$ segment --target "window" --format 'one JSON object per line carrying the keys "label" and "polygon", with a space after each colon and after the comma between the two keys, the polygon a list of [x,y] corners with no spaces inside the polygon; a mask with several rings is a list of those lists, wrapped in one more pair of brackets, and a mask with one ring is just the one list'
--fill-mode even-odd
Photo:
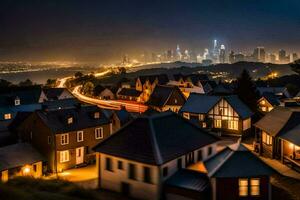
{"label": "window", "polygon": [[106,157],[106,165],[105,169],[108,171],[113,171],[112,168],[112,159],[108,157]]}
{"label": "window", "polygon": [[77,142],[82,142],[84,140],[83,137],[83,131],[78,131],[77,134]]}
{"label": "window", "polygon": [[20,105],[20,99],[15,99],[15,106]]}
{"label": "window", "polygon": [[262,100],[261,103],[263,105],[267,104],[266,103],[265,100]]}
{"label": "window", "polygon": [[210,156],[212,153],[212,147],[211,146],[209,147],[208,148],[207,156]]}
{"label": "window", "polygon": [[207,128],[207,126],[206,122],[203,122],[202,124],[202,128]]}
{"label": "window", "polygon": [[205,116],[203,114],[199,114],[199,119],[200,121],[204,121]]}
{"label": "window", "polygon": [[187,119],[190,119],[190,117],[189,113],[183,113],[183,117]]}
{"label": "window", "polygon": [[182,159],[180,157],[177,161],[177,168],[180,169],[182,168]]}
{"label": "window", "polygon": [[99,112],[95,112],[94,114],[94,118],[97,119],[101,118],[100,117],[100,113]]}
{"label": "window", "polygon": [[129,163],[129,165],[128,178],[131,179],[136,180],[136,166],[133,164]]}
{"label": "window", "polygon": [[61,137],[61,145],[65,145],[69,143],[69,134],[62,134]]}
{"label": "window", "polygon": [[259,196],[260,194],[260,180],[257,178],[253,178],[251,179],[250,180],[250,184],[251,186],[250,191],[250,195],[253,196]]}
{"label": "window", "polygon": [[216,119],[218,120],[214,120],[214,127],[217,128],[221,128],[222,126],[222,120]]}
{"label": "window", "polygon": [[232,130],[238,130],[238,121],[234,120],[229,120],[228,123],[228,128]]}
{"label": "window", "polygon": [[248,196],[248,179],[239,179],[239,196]]}
{"label": "window", "polygon": [[123,170],[123,162],[119,160],[118,163],[118,169]]}
{"label": "window", "polygon": [[102,139],[103,137],[103,129],[101,126],[100,128],[96,128],[95,131],[95,138],[98,139]]}
{"label": "window", "polygon": [[263,110],[261,111],[266,112],[267,111],[267,107],[264,106],[260,108]]}
{"label": "window", "polygon": [[7,120],[11,119],[12,117],[13,116],[9,113],[5,114],[4,115],[4,119]]}
{"label": "window", "polygon": [[272,145],[272,137],[266,133],[264,132],[262,132],[262,140],[264,144],[268,145]]}
{"label": "window", "polygon": [[202,161],[203,157],[202,156],[202,150],[198,150],[197,155],[197,161]]}
{"label": "window", "polygon": [[37,172],[37,164],[33,164],[32,167],[33,167],[33,171],[36,172]]}
{"label": "window", "polygon": [[177,104],[178,100],[177,102],[177,99],[174,99],[174,103]]}
{"label": "window", "polygon": [[194,163],[194,152],[190,152],[192,153],[187,154],[185,158],[186,160],[185,159],[186,165],[186,166],[190,166],[189,165]]}
{"label": "window", "polygon": [[51,136],[48,136],[48,144],[51,144]]}
{"label": "window", "polygon": [[69,117],[67,120],[67,122],[68,124],[72,124],[73,122],[73,117]]}
{"label": "window", "polygon": [[144,173],[144,182],[147,183],[151,183],[152,182],[151,179],[151,168],[147,167],[144,166],[144,171],[143,169]]}
{"label": "window", "polygon": [[60,151],[60,163],[68,162],[70,159],[69,150],[65,150],[67,151]]}
{"label": "window", "polygon": [[168,167],[164,167],[163,170],[163,177],[169,176],[168,175]]}

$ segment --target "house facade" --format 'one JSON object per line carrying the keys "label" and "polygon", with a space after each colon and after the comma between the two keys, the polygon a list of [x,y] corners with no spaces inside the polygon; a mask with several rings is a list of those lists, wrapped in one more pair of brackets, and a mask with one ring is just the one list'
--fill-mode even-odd
{"label": "house facade", "polygon": [[136,79],[136,83],[135,86],[137,91],[141,91],[142,93],[141,100],[142,102],[146,102],[149,100],[150,96],[154,90],[154,89],[156,86],[157,85],[166,85],[169,81],[169,79],[167,75],[165,74],[161,74],[157,75],[141,76],[140,76]]}
{"label": "house facade", "polygon": [[140,102],[142,101],[142,92],[132,88],[121,88],[120,91],[117,92],[117,98],[121,100],[133,101]]}
{"label": "house facade", "polygon": [[[218,138],[192,124],[176,114],[169,112],[150,116],[146,116],[137,118],[118,131],[112,136],[105,141],[94,148],[97,153],[97,164],[99,171],[99,187],[121,193],[134,198],[145,199],[160,199],[163,195],[163,186],[164,182],[179,170],[187,167],[198,161],[207,159],[216,154]],[[186,134],[190,135],[187,138]]]}
{"label": "house facade", "polygon": [[170,110],[177,113],[179,111],[186,101],[186,99],[178,87],[174,86],[156,86],[147,103],[151,108],[160,112],[164,112]]}
{"label": "house facade", "polygon": [[17,129],[17,131],[23,141],[30,143],[47,159],[48,163],[49,171],[56,172],[60,172],[64,170],[72,168],[79,165],[88,164],[95,161],[95,155],[91,148],[106,138],[112,133],[111,123],[97,106],[82,106],[82,107],[54,110],[39,110],[31,114]]}
{"label": "house facade", "polygon": [[276,97],[273,93],[265,92],[258,101],[258,108],[261,112],[265,113],[269,112],[275,108],[276,107],[280,105],[280,101],[279,101],[278,97]]}
{"label": "house facade", "polygon": [[210,129],[221,134],[229,134],[237,136],[242,136],[248,133],[251,129],[251,117],[253,114],[249,108],[235,95],[227,96],[212,96],[200,94],[191,94],[183,106],[180,111],[183,117],[195,123],[201,127]]}

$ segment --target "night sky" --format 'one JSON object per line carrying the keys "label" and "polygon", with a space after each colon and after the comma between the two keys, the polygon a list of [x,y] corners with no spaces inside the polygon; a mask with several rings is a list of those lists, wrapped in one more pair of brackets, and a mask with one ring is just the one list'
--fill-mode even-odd
{"label": "night sky", "polygon": [[153,0],[49,0],[0,0],[0,60],[33,60],[37,61],[48,60],[92,61],[107,62],[119,60],[122,54],[126,53],[133,56],[138,56],[144,52],[159,51],[176,48],[177,43],[181,45],[182,49],[189,49],[201,53],[205,47],[211,47],[212,40],[216,39],[225,44],[228,50],[245,51],[250,51],[256,46],[265,46],[268,51],[276,51],[281,48],[291,51],[300,52],[300,0],[294,0]]}

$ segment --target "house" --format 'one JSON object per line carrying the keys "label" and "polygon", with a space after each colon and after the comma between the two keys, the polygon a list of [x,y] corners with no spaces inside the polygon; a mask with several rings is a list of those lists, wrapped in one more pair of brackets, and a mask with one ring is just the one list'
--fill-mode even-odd
{"label": "house", "polygon": [[207,74],[194,74],[184,75],[180,73],[181,74],[175,74],[173,75],[174,79],[174,81],[170,82],[170,85],[174,85],[179,87],[183,94],[187,97],[191,94],[189,93],[199,93],[201,94],[208,93],[213,90],[213,89],[215,86],[216,85],[214,81],[210,80]]}
{"label": "house", "polygon": [[260,95],[262,95],[266,92],[272,93],[280,99],[291,98],[291,96],[286,87],[257,87],[258,92],[259,90]]}
{"label": "house", "polygon": [[66,88],[44,88],[43,91],[46,96],[48,101],[56,100],[60,100],[65,99],[75,98],[70,91]]}
{"label": "house", "polygon": [[111,120],[112,126],[112,132],[116,132],[118,130],[134,118],[134,116],[126,110],[125,109],[117,110],[110,110],[107,109],[103,110],[104,114],[108,117],[107,118]]}
{"label": "house", "polygon": [[112,133],[112,128],[110,122],[103,113],[101,109],[96,106],[77,106],[76,108],[72,108],[53,110],[37,110],[28,117],[17,127],[17,131],[22,141],[30,143],[47,159],[48,163],[49,171],[58,172],[77,166],[94,162],[95,156],[94,152],[92,151],[92,147],[101,142]]}
{"label": "house", "polygon": [[153,75],[143,76],[139,76],[136,80],[136,90],[142,92],[141,101],[146,102],[148,101],[150,96],[154,90],[154,89],[156,86],[157,85],[166,85],[169,81],[169,79],[167,75],[165,74],[161,74],[157,75]]}
{"label": "house", "polygon": [[142,92],[132,88],[121,88],[119,92],[117,92],[117,98],[121,100],[135,101],[140,102],[142,99]]}
{"label": "house", "polygon": [[111,90],[110,88],[99,85],[97,85],[94,90],[94,95],[98,97],[99,97],[99,99],[109,100],[114,99],[115,99],[115,95]]}
{"label": "house", "polygon": [[227,96],[211,96],[209,95],[192,93],[187,100],[185,104],[181,107],[180,113],[187,119],[204,128],[208,128],[213,130],[222,134],[228,134],[236,136],[242,136],[248,133],[251,129],[251,117],[253,114],[249,108],[235,95]]}
{"label": "house", "polygon": [[230,147],[227,147],[215,155],[204,162],[205,170],[209,177],[211,185],[212,195],[212,200],[218,200],[229,199],[234,200],[243,199],[272,200],[271,191],[270,176],[274,174],[275,171],[242,145],[236,144]]}
{"label": "house", "polygon": [[162,112],[170,110],[177,113],[186,101],[185,97],[177,86],[156,86],[149,99],[147,103],[150,107],[160,112]]}
{"label": "house", "polygon": [[30,176],[36,178],[42,177],[43,173],[43,162],[45,161],[44,157],[29,144],[23,143],[19,143],[0,148],[0,179],[3,183],[14,177],[19,176]]}
{"label": "house", "polygon": [[164,182],[182,168],[186,168],[197,161],[207,159],[216,154],[218,138],[191,123],[175,113],[171,112],[166,112],[155,115],[138,117],[126,125],[104,141],[96,146],[94,149],[97,153],[97,164],[99,171],[99,187],[117,192],[119,192],[134,198],[143,199],[160,199],[163,194],[163,186]]}
{"label": "house", "polygon": [[272,110],[276,107],[280,105],[280,102],[277,96],[272,93],[268,92],[264,92],[261,97],[258,101],[258,109],[262,112],[267,113],[265,112],[270,112]]}
{"label": "house", "polygon": [[300,122],[300,108],[276,107],[270,112],[265,115],[261,120],[254,124],[257,129],[256,133],[258,140],[260,153],[264,156],[275,159],[279,159],[283,162],[286,162],[296,166],[300,169],[300,151],[300,137],[298,133]]}

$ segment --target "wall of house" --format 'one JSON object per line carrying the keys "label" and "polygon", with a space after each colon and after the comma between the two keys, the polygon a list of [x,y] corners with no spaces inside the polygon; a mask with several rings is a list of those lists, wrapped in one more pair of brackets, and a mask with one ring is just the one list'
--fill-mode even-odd
{"label": "wall of house", "polygon": [[107,88],[103,90],[100,95],[99,94],[100,99],[114,99],[115,98],[113,93],[108,89]]}
{"label": "wall of house", "polygon": [[215,183],[216,184],[212,186],[217,188],[213,189],[213,191],[217,192],[213,196],[215,197],[214,200],[221,200],[225,199],[236,200],[243,199],[264,200],[268,200],[269,198],[269,177],[264,176],[260,177],[252,177],[255,178],[260,178],[260,195],[255,197],[251,196],[243,197],[241,198],[239,195],[239,178],[214,178]]}
{"label": "wall of house", "polygon": [[[90,128],[88,128],[76,131],[68,132],[69,136],[69,143],[64,145],[61,144],[61,138],[62,134],[57,134],[55,135],[56,147],[56,151],[58,167],[59,171],[71,168],[76,166],[76,148],[83,147],[84,147],[84,162],[88,163],[87,162],[95,160],[94,152],[93,152],[92,148],[98,144],[111,135],[110,124],[107,124],[99,126]],[[69,150],[69,156],[70,160],[66,162],[60,163],[60,151],[66,151],[64,150]],[[96,139],[95,136],[95,129],[102,127],[103,129],[103,138],[101,139]],[[83,141],[79,142],[77,140],[77,132],[79,131],[83,131]]]}
{"label": "wall of house", "polygon": [[[146,199],[159,199],[159,169],[157,166],[149,165],[121,158],[111,156],[104,154],[100,154],[100,187],[106,189],[121,193],[121,187],[122,183],[128,183],[130,186],[130,196],[135,198]],[[152,183],[145,183],[143,180],[143,166],[147,166],[151,169]],[[129,163],[136,164],[136,180],[128,179],[128,167]],[[106,158],[108,157],[112,159],[112,171],[105,170],[106,162]],[[118,161],[122,161],[123,165],[123,169],[118,169]]]}
{"label": "wall of house", "polygon": [[263,112],[269,112],[274,108],[265,98],[261,98],[258,102],[259,111],[260,110]]}

